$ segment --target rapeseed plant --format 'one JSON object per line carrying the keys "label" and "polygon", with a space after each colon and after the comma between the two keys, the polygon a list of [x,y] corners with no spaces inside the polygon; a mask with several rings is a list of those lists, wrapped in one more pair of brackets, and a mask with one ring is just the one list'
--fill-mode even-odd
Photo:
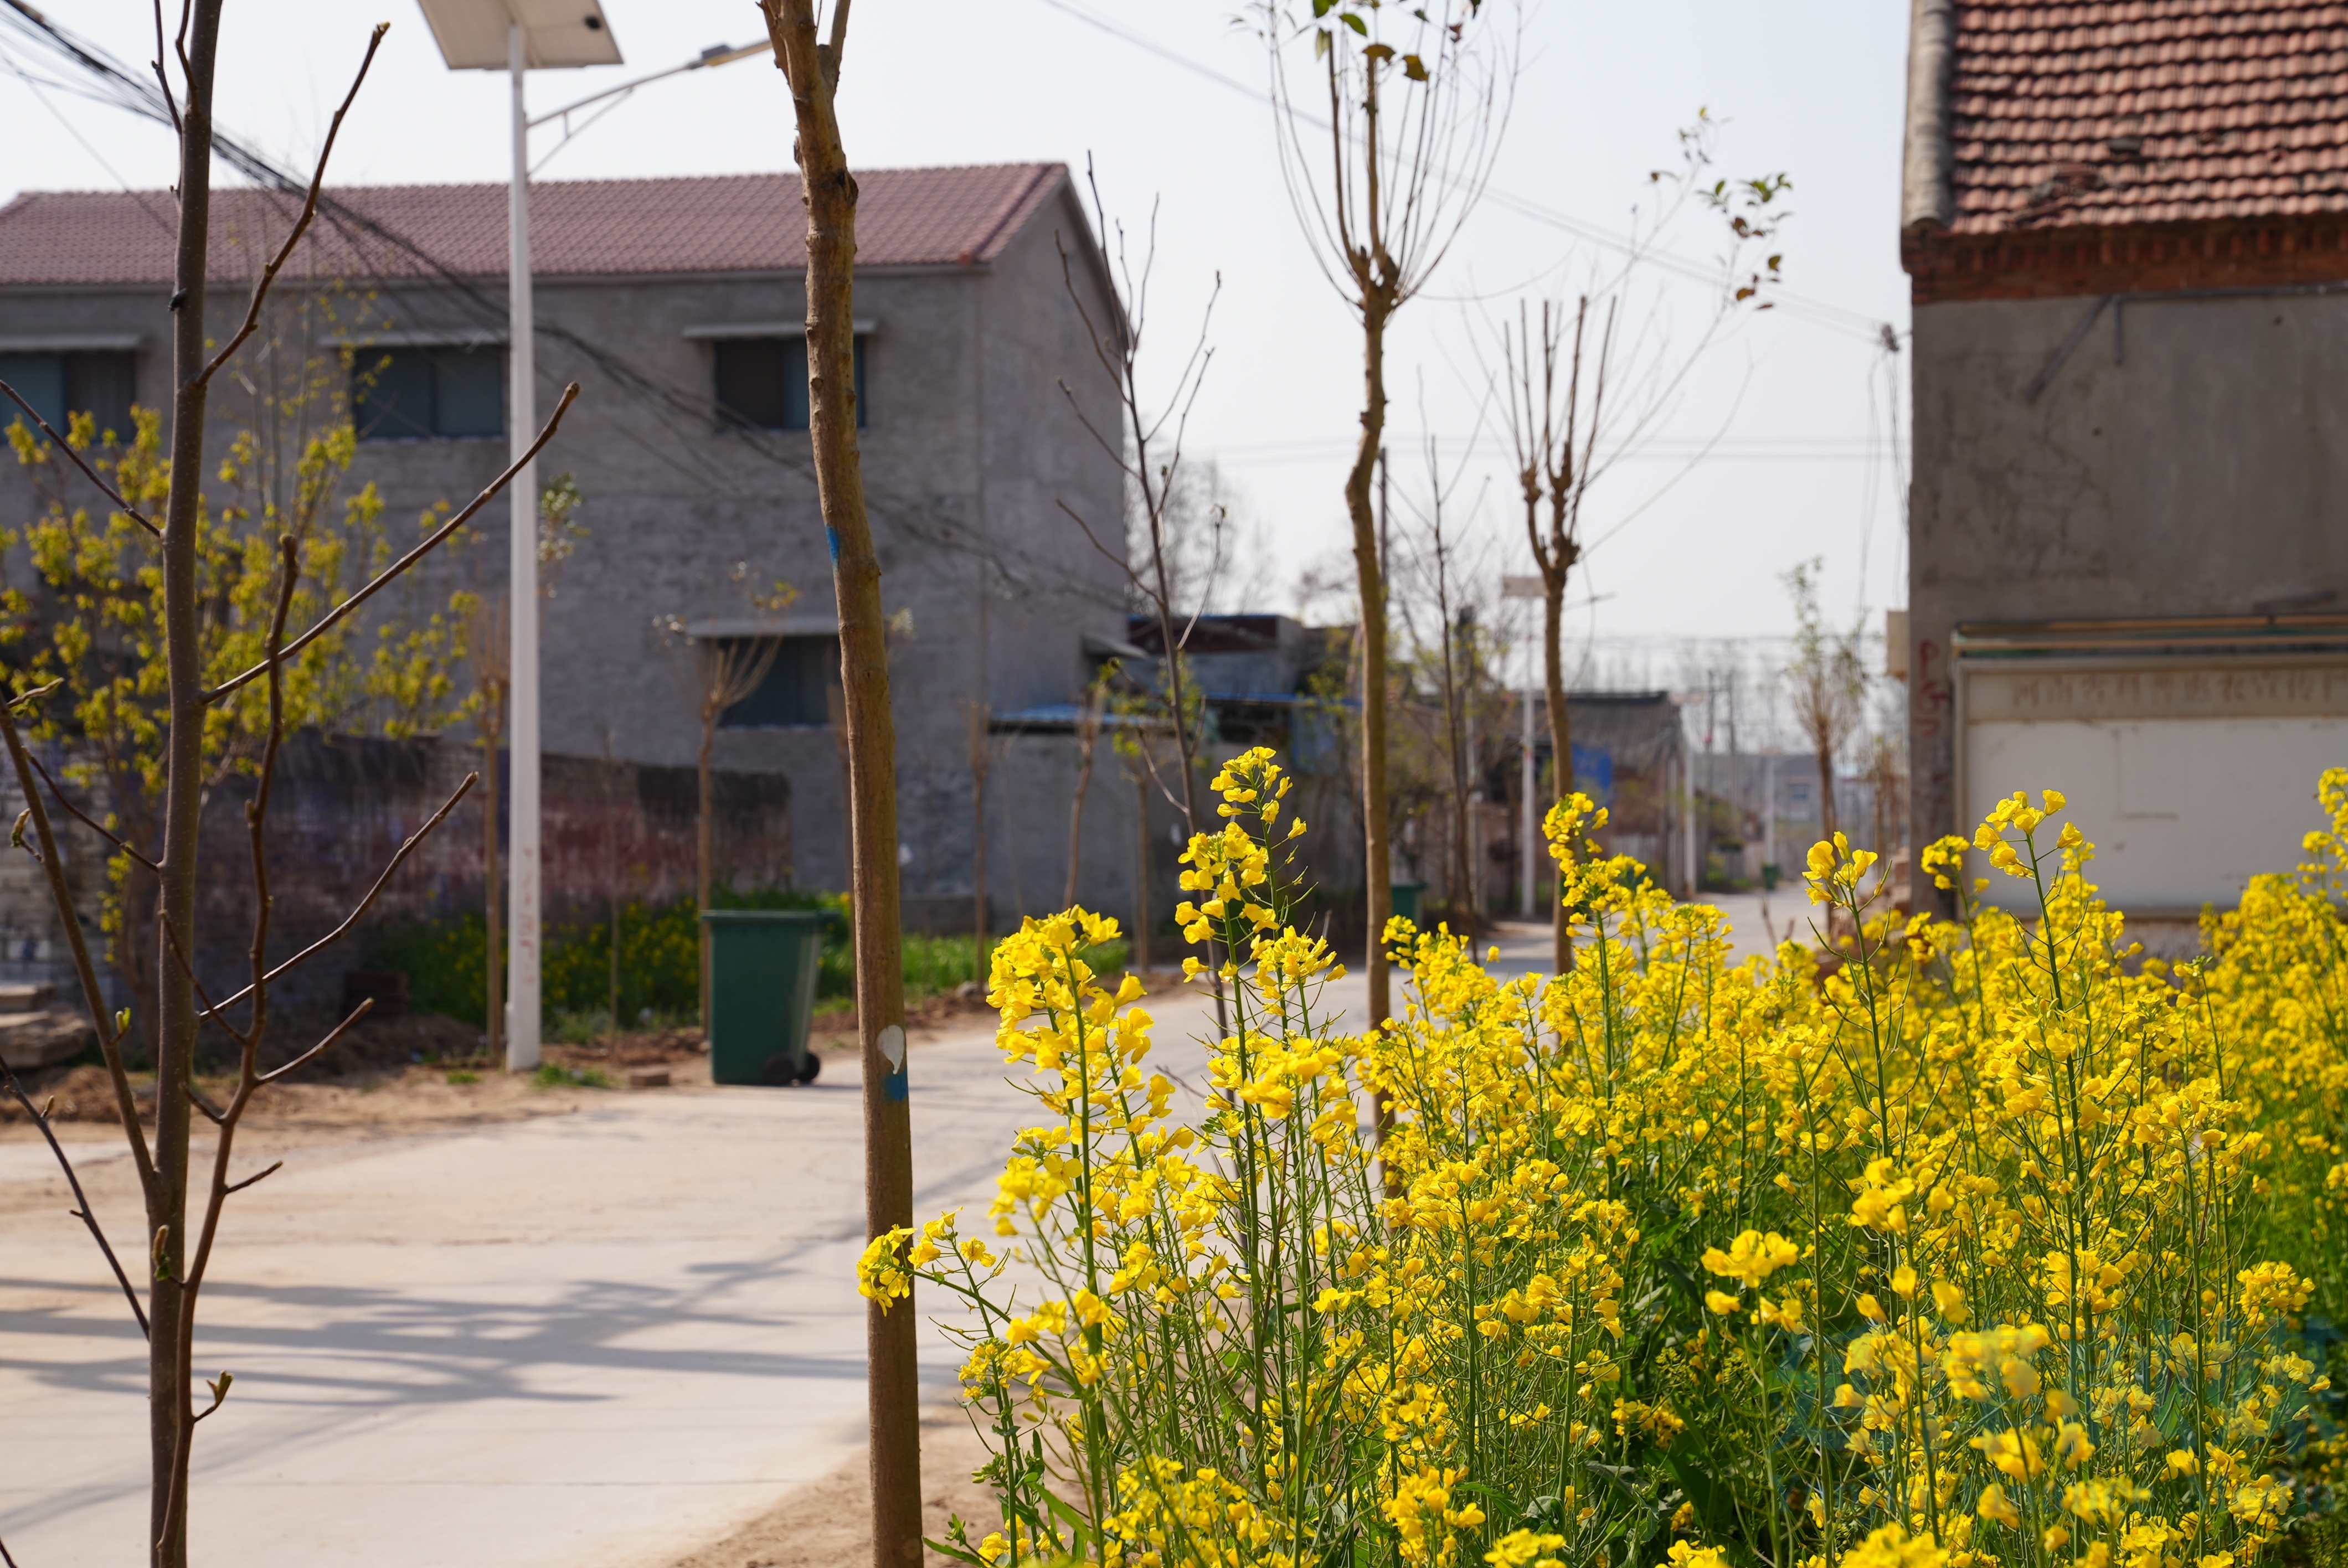
{"label": "rapeseed plant", "polygon": [[[2272,1557],[2291,1522],[2334,1509],[2327,1310],[2340,1301],[2348,1093],[2348,770],[2324,776],[2325,829],[2296,876],[2257,878],[2237,910],[2207,923],[2206,958],[2173,967],[2145,958],[2085,877],[2092,853],[2055,791],[2002,801],[1971,841],[1943,840],[1923,856],[1955,917],[1882,910],[1871,856],[1838,835],[1811,850],[1805,876],[1822,940],[1735,964],[1716,910],[1675,903],[1593,839],[1604,811],[1576,795],[1546,824],[1576,959],[1562,976],[1496,979],[1458,938],[1396,919],[1382,936],[1409,977],[1404,1017],[1368,1036],[1344,1032],[1323,993],[1342,973],[1324,944],[1297,931],[1289,777],[1260,749],[1216,776],[1223,825],[1188,847],[1179,921],[1222,965],[1231,1032],[1206,1046],[1204,1112],[1184,1121],[1132,980],[1112,992],[1080,957],[1118,932],[1083,909],[1028,924],[995,951],[990,997],[1043,1116],[1017,1140],[983,1225],[952,1214],[872,1243],[859,1284],[884,1302],[942,1288],[969,1310],[963,1390],[990,1445],[1000,1527],[936,1544],[982,1565],[1071,1559],[1147,1568],[1365,1564],[1720,1568],[2240,1568]],[[1969,849],[2034,896],[2027,918],[1991,906],[1964,866]]]}

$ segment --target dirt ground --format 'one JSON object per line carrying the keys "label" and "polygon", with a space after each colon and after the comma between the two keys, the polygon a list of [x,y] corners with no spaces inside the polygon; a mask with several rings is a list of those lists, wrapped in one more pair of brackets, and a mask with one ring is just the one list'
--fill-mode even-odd
{"label": "dirt ground", "polygon": [[[672,1568],[835,1568],[870,1561],[870,1481],[867,1456],[860,1453],[829,1475],[794,1493],[786,1502],[727,1538],[675,1559]],[[944,1540],[951,1516],[964,1520],[973,1543],[1000,1524],[994,1494],[970,1477],[987,1460],[986,1450],[960,1408],[949,1405],[926,1411],[921,1431],[925,1538]],[[949,1561],[931,1552],[931,1563]]]}
{"label": "dirt ground", "polygon": [[[323,1134],[406,1132],[467,1125],[569,1112],[590,1095],[629,1089],[629,1069],[666,1068],[672,1088],[709,1084],[706,1048],[698,1029],[676,1029],[607,1037],[593,1045],[547,1043],[541,1060],[573,1075],[572,1082],[551,1081],[551,1074],[510,1074],[481,1057],[482,1033],[474,1026],[430,1014],[362,1021],[324,1058],[294,1078],[259,1090],[244,1123],[249,1129]],[[51,1103],[54,1123],[119,1124],[113,1091],[102,1066],[81,1064],[26,1071],[19,1076],[35,1105]],[[973,1021],[988,1011],[983,999],[942,995],[908,1009],[912,1040]],[[810,1048],[826,1058],[855,1050],[855,1014],[850,1010],[816,1014]],[[37,1135],[26,1111],[11,1098],[0,1097],[0,1141]],[[271,1030],[284,1040],[314,1039],[332,1023],[297,1018]],[[233,1086],[223,1071],[199,1080],[216,1104]],[[144,1102],[152,1092],[150,1074],[133,1074],[144,1121],[152,1121]]]}
{"label": "dirt ground", "polygon": [[[706,1086],[710,1081],[705,1044],[698,1029],[664,1030],[608,1037],[592,1045],[547,1043],[541,1060],[577,1076],[570,1083],[549,1081],[551,1075],[510,1074],[482,1058],[483,1036],[478,1027],[443,1017],[418,1014],[362,1020],[324,1057],[291,1080],[260,1089],[244,1122],[247,1128],[294,1134],[297,1142],[460,1126],[567,1112],[595,1093],[627,1091],[632,1068],[666,1067],[672,1087]],[[83,1064],[26,1071],[19,1077],[36,1106],[53,1102],[54,1123],[119,1124],[113,1093],[103,1067]],[[911,1040],[980,1022],[993,1011],[973,988],[925,999],[907,1008]],[[811,1025],[810,1048],[828,1059],[856,1050],[856,1014],[850,1009],[817,1012]],[[332,1019],[294,1017],[272,1025],[272,1038],[286,1042],[264,1059],[264,1067],[291,1056],[294,1043],[318,1039],[334,1025]],[[14,1100],[0,1094],[0,1142],[38,1136],[29,1118]],[[201,1078],[198,1086],[216,1102],[233,1088],[224,1059],[212,1058],[221,1071]],[[152,1120],[143,1102],[153,1092],[150,1074],[133,1074],[143,1122]],[[1162,973],[1149,977],[1152,993],[1179,985],[1179,977]]]}

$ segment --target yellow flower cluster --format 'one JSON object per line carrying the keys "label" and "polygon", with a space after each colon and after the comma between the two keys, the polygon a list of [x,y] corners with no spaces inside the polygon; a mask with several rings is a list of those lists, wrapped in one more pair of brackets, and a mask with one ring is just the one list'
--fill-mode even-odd
{"label": "yellow flower cluster", "polygon": [[[1717,911],[1674,903],[1591,839],[1604,813],[1577,795],[1549,816],[1575,960],[1564,975],[1495,978],[1453,934],[1394,921],[1383,944],[1409,974],[1401,1017],[1365,1037],[1342,1031],[1323,991],[1339,972],[1324,945],[1295,930],[1287,775],[1260,750],[1219,773],[1222,825],[1188,846],[1182,918],[1228,997],[1228,1031],[1179,1068],[1152,1068],[1151,1020],[1078,956],[1115,927],[1082,910],[1030,925],[999,949],[990,993],[1044,1118],[1017,1140],[991,1211],[1003,1255],[959,1235],[953,1215],[875,1241],[859,1285],[882,1300],[940,1286],[969,1310],[963,1390],[989,1442],[1002,1528],[948,1546],[981,1564],[1076,1558],[1141,1567],[1399,1563],[1440,1568],[1774,1563],[1785,1568],[2250,1568],[2336,1482],[2323,1341],[2307,1327],[2344,1300],[2341,1217],[2348,1204],[2348,772],[2325,777],[2328,827],[2296,876],[2265,877],[2208,930],[2208,958],[2175,967],[2145,958],[2083,876],[2091,857],[2054,791],[2003,801],[1975,839],[1932,845],[1925,866],[1957,903],[1954,918],[1881,912],[1879,866],[1839,838],[1808,857],[1820,943],[1736,965]],[[2034,882],[2039,905],[2025,919],[1976,904],[1966,856]]]}

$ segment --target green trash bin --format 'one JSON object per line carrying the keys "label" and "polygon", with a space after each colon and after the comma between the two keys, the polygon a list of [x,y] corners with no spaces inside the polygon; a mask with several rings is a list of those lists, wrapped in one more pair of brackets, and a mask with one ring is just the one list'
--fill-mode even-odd
{"label": "green trash bin", "polygon": [[709,930],[711,955],[709,1047],[713,1081],[722,1084],[782,1085],[814,1081],[820,1065],[808,1045],[822,938],[833,917],[820,910],[713,909],[699,916]]}
{"label": "green trash bin", "polygon": [[1423,883],[1390,884],[1390,912],[1393,917],[1406,918],[1416,923],[1420,919],[1422,896],[1426,885]]}

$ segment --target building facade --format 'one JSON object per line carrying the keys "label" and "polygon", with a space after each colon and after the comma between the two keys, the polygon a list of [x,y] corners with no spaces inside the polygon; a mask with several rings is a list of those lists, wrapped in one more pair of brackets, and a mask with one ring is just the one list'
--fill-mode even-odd
{"label": "building facade", "polygon": [[2294,866],[2320,769],[2348,759],[2348,97],[2341,87],[2348,29],[2330,8],[2276,0],[2057,5],[1914,0],[1900,243],[1912,290],[1915,460],[1910,539],[1911,844],[1969,832],[2001,795],[2056,785],[2097,852],[2090,876],[2132,916],[2182,918],[2236,897],[2249,875]]}
{"label": "building facade", "polygon": [[[567,474],[579,499],[570,528],[542,547],[542,733],[548,753],[668,768],[694,765],[701,748],[702,654],[733,641],[781,638],[772,667],[717,720],[715,765],[785,780],[790,822],[719,875],[744,884],[847,885],[843,755],[836,735],[838,630],[806,429],[804,217],[796,174],[540,184],[532,194],[538,408],[551,409],[566,382],[582,390],[538,465],[541,483]],[[891,626],[903,880],[909,923],[967,929],[976,834],[968,714],[1074,701],[1090,673],[1086,641],[1122,637],[1125,580],[1119,564],[1089,545],[1073,513],[1116,548],[1123,533],[1123,475],[1084,426],[1115,429],[1117,405],[1085,322],[1114,331],[1120,312],[1064,166],[1024,165],[862,172],[855,307],[863,471]],[[218,384],[207,466],[247,431],[287,462],[310,430],[348,413],[358,440],[336,507],[372,487],[388,540],[404,548],[419,517],[469,500],[506,465],[506,189],[499,185],[338,190],[288,267],[276,309]],[[77,410],[127,433],[132,406],[169,407],[171,204],[166,193],[27,193],[0,210],[0,374],[57,422]],[[216,338],[232,333],[263,257],[287,230],[299,202],[278,192],[232,188],[215,196],[209,316]],[[428,563],[394,608],[411,630],[460,589],[493,604],[504,591],[506,507],[500,501]],[[996,825],[987,864],[998,908],[1059,895],[1066,840]],[[1103,792],[1082,892],[1090,903],[1122,911],[1132,894],[1130,796]],[[1066,796],[1067,758],[1034,752],[993,781],[997,799]],[[42,505],[29,473],[0,465],[0,522],[20,528]],[[38,589],[20,548],[6,563],[11,584]],[[478,842],[481,827],[469,804],[448,830]]]}

